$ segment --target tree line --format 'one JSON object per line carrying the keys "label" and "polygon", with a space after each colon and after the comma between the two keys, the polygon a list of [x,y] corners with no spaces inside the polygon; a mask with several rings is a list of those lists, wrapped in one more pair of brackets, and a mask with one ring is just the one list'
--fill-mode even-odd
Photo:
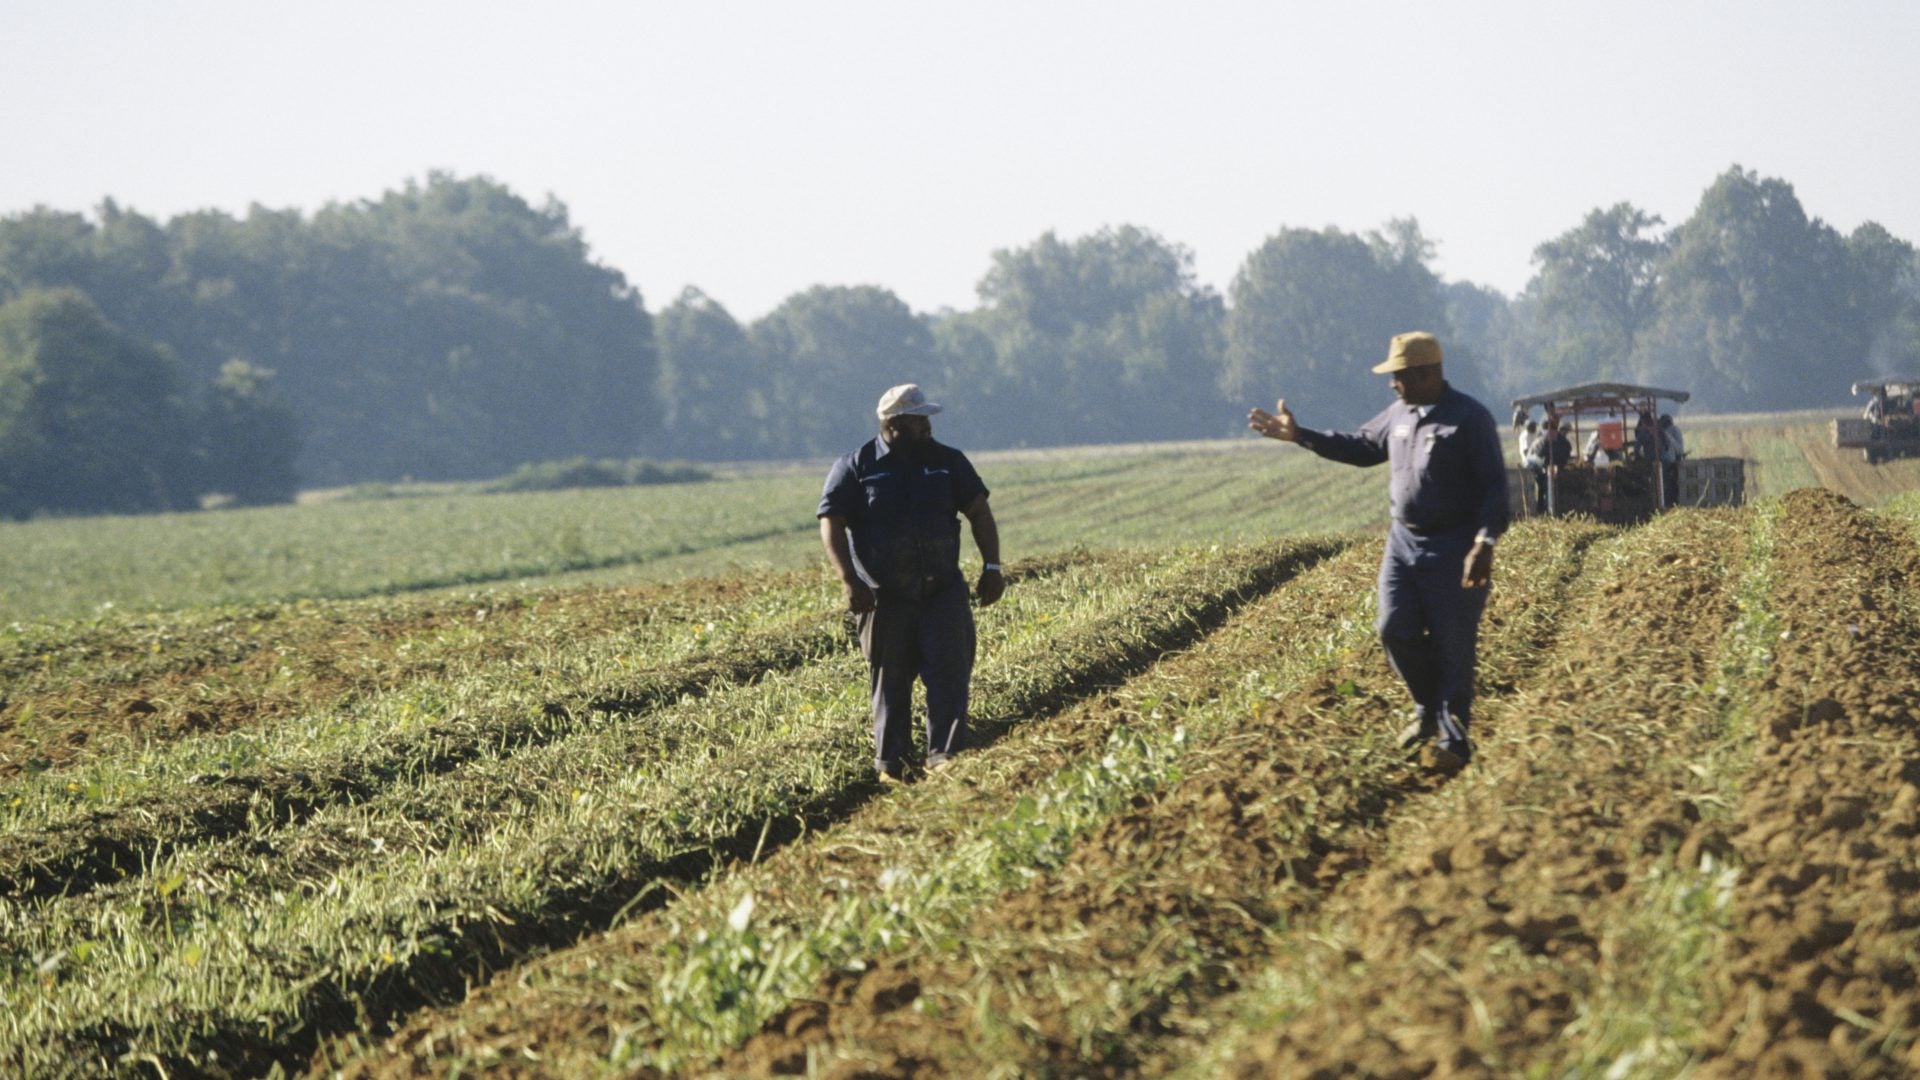
{"label": "tree line", "polygon": [[970,448],[1214,437],[1239,431],[1246,407],[1285,393],[1313,424],[1354,425],[1377,409],[1385,391],[1367,370],[1394,332],[1428,327],[1446,343],[1450,381],[1493,402],[1581,381],[1624,380],[1689,389],[1706,409],[1769,410],[1837,403],[1855,379],[1920,362],[1920,265],[1910,244],[1869,223],[1844,236],[1804,210],[1789,184],[1736,167],[1714,179],[1690,218],[1673,227],[1627,202],[1600,209],[1534,251],[1534,277],[1516,297],[1434,273],[1434,244],[1410,217],[1368,232],[1282,227],[1245,258],[1224,296],[1196,280],[1190,249],[1129,224],[993,252],[970,311],[915,312],[883,286],[812,286],[747,324],[695,288],[651,315],[621,272],[597,263],[560,202],[534,206],[493,180],[436,174],[379,198],[305,214],[254,207],[242,218],[209,210],[158,222],[108,202],[91,215],[40,208],[0,219],[0,514],[174,508],[212,497],[258,503],[290,497],[296,485],[499,476],[531,462],[636,456],[706,460],[819,457],[843,451],[873,432],[872,401],[886,385],[914,380],[953,405],[940,434]]}

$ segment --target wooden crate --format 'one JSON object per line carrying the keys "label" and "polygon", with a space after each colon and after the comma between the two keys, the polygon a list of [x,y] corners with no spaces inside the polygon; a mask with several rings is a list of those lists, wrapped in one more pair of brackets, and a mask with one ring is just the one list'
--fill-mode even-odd
{"label": "wooden crate", "polygon": [[1679,464],[1679,504],[1683,506],[1737,506],[1745,503],[1745,460],[1740,458],[1688,458]]}

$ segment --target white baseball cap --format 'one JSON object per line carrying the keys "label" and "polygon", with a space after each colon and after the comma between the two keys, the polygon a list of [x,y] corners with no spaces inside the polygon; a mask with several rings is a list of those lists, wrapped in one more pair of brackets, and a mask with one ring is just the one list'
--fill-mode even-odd
{"label": "white baseball cap", "polygon": [[899,384],[889,389],[880,397],[876,411],[878,418],[883,419],[901,415],[931,416],[943,410],[941,405],[927,400],[918,384]]}

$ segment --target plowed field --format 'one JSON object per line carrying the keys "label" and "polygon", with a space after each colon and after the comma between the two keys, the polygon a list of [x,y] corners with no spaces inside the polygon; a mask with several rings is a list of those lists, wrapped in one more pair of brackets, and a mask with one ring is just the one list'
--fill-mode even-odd
{"label": "plowed field", "polygon": [[1639,528],[1528,521],[1502,541],[1481,653],[1476,762],[1447,772],[1393,746],[1408,706],[1371,634],[1378,539],[1360,536],[1136,554],[1072,554],[1018,566],[1006,602],[981,612],[975,748],[943,773],[884,790],[867,774],[862,673],[819,576],[554,593],[491,611],[442,600],[366,601],[256,626],[56,640],[12,662],[0,814],[0,1071],[33,1075],[312,1075],[440,1077],[481,1069],[522,1076],[1904,1076],[1920,1072],[1920,551],[1908,522],[1813,488],[1737,510],[1673,512]]}

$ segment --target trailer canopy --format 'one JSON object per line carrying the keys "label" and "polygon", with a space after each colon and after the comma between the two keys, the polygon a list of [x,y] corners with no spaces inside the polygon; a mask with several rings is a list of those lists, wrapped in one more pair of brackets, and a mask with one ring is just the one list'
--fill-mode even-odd
{"label": "trailer canopy", "polygon": [[1852,383],[1851,392],[1856,395],[1873,392],[1884,389],[1892,393],[1907,393],[1920,386],[1920,376],[1892,376],[1871,380]]}
{"label": "trailer canopy", "polygon": [[1587,384],[1516,399],[1512,403],[1517,410],[1546,405],[1551,412],[1576,412],[1617,408],[1620,402],[1659,399],[1683,403],[1689,400],[1690,394],[1684,391],[1608,382]]}

